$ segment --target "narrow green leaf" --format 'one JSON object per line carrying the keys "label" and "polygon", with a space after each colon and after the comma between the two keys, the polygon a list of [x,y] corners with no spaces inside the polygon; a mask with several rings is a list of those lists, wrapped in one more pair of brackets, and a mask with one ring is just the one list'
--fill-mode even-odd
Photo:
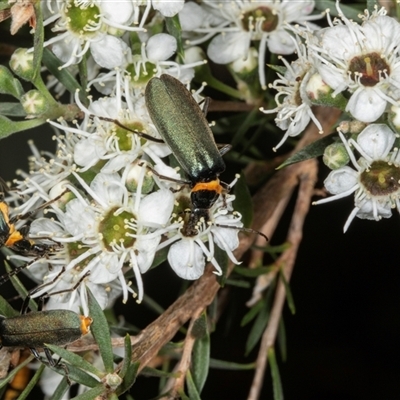
{"label": "narrow green leaf", "polygon": [[200,317],[195,320],[191,331],[191,336],[197,340],[197,339],[201,339],[208,335],[208,325],[207,318],[205,312],[203,312]]}
{"label": "narrow green leaf", "polygon": [[[178,392],[181,400],[193,400],[193,399],[189,397],[185,394],[183,390],[179,390]],[[164,397],[160,397],[158,398],[162,398]]]}
{"label": "narrow green leaf", "polygon": [[281,357],[283,361],[286,361],[287,357],[286,333],[285,325],[284,322],[283,317],[281,317],[279,323],[277,335],[277,341],[279,348]]}
{"label": "narrow green leaf", "polygon": [[197,389],[194,381],[190,372],[190,370],[188,370],[186,376],[186,382],[190,400],[201,400],[200,395]]}
{"label": "narrow green leaf", "polygon": [[44,124],[47,121],[39,119],[35,119],[20,121],[13,121],[9,119],[4,116],[0,115],[0,139],[4,138],[14,133],[27,130]]}
{"label": "narrow green leaf", "polygon": [[228,370],[236,370],[240,371],[243,370],[252,370],[256,367],[255,363],[243,364],[226,361],[221,360],[217,360],[212,358],[210,360],[210,368]]}
{"label": "narrow green leaf", "polygon": [[[172,360],[167,358],[165,358],[161,366],[162,370],[160,371],[165,374],[169,371],[171,370],[171,366]],[[158,383],[158,393],[162,393],[163,389],[165,386],[167,382],[170,377],[165,376],[161,376]]]}
{"label": "narrow green leaf", "polygon": [[[256,121],[259,121],[260,115],[258,108],[254,108],[251,112],[247,113],[244,114],[245,118],[241,123],[238,128],[235,132],[235,134],[230,144],[234,147],[239,144],[243,144],[244,142],[245,136],[246,134],[249,130],[254,125]],[[230,127],[232,126],[231,124]]]}
{"label": "narrow green leaf", "polygon": [[270,365],[273,386],[274,400],[284,400],[282,385],[280,377],[279,370],[277,362],[274,348],[270,348],[268,351],[268,361]]}
{"label": "narrow green leaf", "polygon": [[[20,280],[17,275],[13,275],[10,279],[11,282],[18,294],[22,299],[25,299],[28,295],[28,291]],[[36,311],[38,310],[38,306],[35,300],[31,299],[29,301],[29,309],[32,311]],[[7,272],[10,272],[12,269],[6,261],[5,265]]]}
{"label": "narrow green leaf", "polygon": [[9,9],[11,7],[8,1],[9,0],[1,0],[0,3],[0,10]]}
{"label": "narrow green leaf", "polygon": [[177,42],[177,54],[180,60],[180,62],[184,63],[184,48],[182,40],[182,31],[178,14],[177,14],[173,17],[167,17],[166,16],[165,21],[167,32],[175,38]]}
{"label": "narrow green leaf", "polygon": [[287,300],[290,311],[291,309],[292,314],[295,314],[296,310],[292,293],[290,287],[290,286],[281,268],[280,272],[280,276],[283,283],[285,287],[286,295]]}
{"label": "narrow green leaf", "polygon": [[282,243],[284,244],[273,246],[269,245],[267,248],[255,246],[255,248],[259,250],[263,250],[270,255],[275,259],[282,253],[288,249],[292,246],[291,243],[287,242]]}
{"label": "narrow green leaf", "polygon": [[287,71],[287,67],[279,65],[266,64],[267,66],[268,67],[274,71],[281,74],[281,75],[285,75],[286,71]]}
{"label": "narrow green leaf", "polygon": [[242,94],[237,90],[223,83],[219,80],[215,78],[212,74],[209,64],[206,64],[196,68],[196,82],[201,82],[205,81],[211,87],[234,98],[238,99],[242,99]]}
{"label": "narrow green leaf", "polygon": [[34,82],[38,79],[42,80],[41,79],[40,75],[42,63],[43,46],[44,40],[44,34],[43,17],[41,7],[41,3],[40,1],[36,3],[35,7],[36,21],[36,25],[34,35],[34,53],[33,64],[34,72],[32,81]]}
{"label": "narrow green leaf", "polygon": [[244,280],[240,280],[228,278],[225,282],[225,285],[233,286],[241,288],[245,288],[248,289],[252,287],[252,284],[249,282]]}
{"label": "narrow green leaf", "polygon": [[0,388],[2,388],[8,384],[17,374],[20,370],[29,364],[34,358],[34,356],[33,355],[29,356],[29,357],[16,367],[10,372],[8,374],[5,379],[0,379]]}
{"label": "narrow green leaf", "polygon": [[158,251],[157,252],[155,256],[152,264],[150,268],[151,269],[152,269],[158,266],[162,263],[167,260],[169,249],[170,246],[168,246]]}
{"label": "narrow green leaf", "polygon": [[277,169],[281,169],[292,164],[322,156],[326,147],[334,142],[338,134],[333,132],[332,134],[315,141],[302,149],[284,161]]}
{"label": "narrow green leaf", "polygon": [[[87,61],[89,54],[90,53],[86,53],[82,58],[79,64],[78,63],[79,75],[79,79],[81,83],[81,87],[82,87],[86,88],[88,84],[88,72]],[[84,105],[88,105],[86,101],[84,104]]]}
{"label": "narrow green leaf", "polygon": [[45,364],[41,364],[40,366],[21,394],[19,395],[18,400],[25,400],[38,382],[39,382],[41,376],[45,368]]}
{"label": "narrow green leaf", "polygon": [[252,198],[244,177],[244,174],[241,174],[234,188],[234,193],[236,197],[233,203],[234,209],[241,213],[242,217],[242,222],[245,227],[250,227],[253,219],[253,215]]}
{"label": "narrow green leaf", "polygon": [[50,400],[61,400],[65,399],[66,396],[64,396],[68,389],[69,389],[69,385],[65,376],[64,376],[57,387],[53,394],[50,398]]}
{"label": "narrow green leaf", "polygon": [[155,300],[148,296],[149,295],[144,294],[142,304],[145,304],[150,310],[154,311],[157,315],[162,315],[165,310],[162,306],[158,304]]}
{"label": "narrow green leaf", "polygon": [[7,67],[0,65],[0,94],[6,94],[11,95],[18,99],[25,93],[20,82],[17,78],[15,78],[11,71]]}
{"label": "narrow green leaf", "polygon": [[132,351],[130,335],[128,333],[125,337],[124,342],[124,354],[123,365],[119,375],[123,379],[131,364],[131,359]]}
{"label": "narrow green leaf", "polygon": [[367,0],[367,8],[370,13],[371,13],[377,8],[375,7],[379,7],[379,5],[377,1],[375,0]]}
{"label": "narrow green leaf", "polygon": [[142,371],[141,372],[141,376],[151,377],[166,378],[176,378],[180,375],[177,373],[171,372],[157,369],[149,367],[144,367]]}
{"label": "narrow green leaf", "polygon": [[101,395],[106,392],[106,388],[102,385],[101,384],[73,398],[73,400],[94,400]]}
{"label": "narrow green leaf", "polygon": [[260,309],[260,310],[250,332],[246,342],[246,349],[245,354],[248,355],[253,349],[259,341],[267,325],[269,318],[270,313],[266,306]]}
{"label": "narrow green leaf", "polygon": [[116,391],[116,395],[120,396],[122,394],[129,390],[133,385],[135,383],[140,363],[139,362],[135,362],[130,365],[127,370],[124,378],[122,383],[118,388]]}
{"label": "narrow green leaf", "polygon": [[20,313],[13,308],[1,295],[0,297],[0,315],[2,315],[6,317],[18,316]]}
{"label": "narrow green leaf", "polygon": [[262,309],[266,307],[266,304],[264,300],[260,300],[255,304],[250,309],[244,316],[241,321],[240,326],[243,327],[245,326],[255,318]]}
{"label": "narrow green leaf", "polygon": [[[349,19],[353,20],[360,23],[360,12],[362,13],[365,7],[365,1],[364,4],[356,4],[352,3],[351,5],[346,5],[342,3],[340,5],[341,12]],[[315,10],[325,11],[329,7],[331,16],[338,17],[338,12],[336,8],[336,0],[320,0],[315,2]]]}
{"label": "narrow green leaf", "polygon": [[53,352],[72,365],[82,370],[90,373],[101,378],[104,374],[96,368],[90,363],[78,355],[69,351],[64,348],[54,345],[46,344],[46,346]]}
{"label": "narrow green leaf", "polygon": [[205,327],[206,329],[203,336],[195,341],[193,348],[192,355],[192,377],[198,392],[201,393],[207,378],[209,370],[210,356],[210,338],[209,333],[207,327],[207,317],[204,311],[197,321],[202,320],[201,325]]}
{"label": "narrow green leaf", "polygon": [[58,374],[68,378],[72,382],[77,383],[90,388],[97,386],[100,382],[94,378],[90,375],[81,369],[69,364],[63,363],[62,359],[56,366],[47,365],[48,367]]}
{"label": "narrow green leaf", "polygon": [[63,64],[49,49],[45,48],[43,51],[43,56],[42,61],[43,63],[51,73],[60,83],[64,85],[69,92],[74,94],[78,89],[84,98],[84,94],[81,86],[72,74],[65,68],[59,69]]}
{"label": "narrow green leaf", "polygon": [[15,117],[26,117],[26,114],[21,104],[20,103],[4,102],[0,104],[0,115],[3,115]]}
{"label": "narrow green leaf", "polygon": [[261,275],[265,275],[270,273],[274,271],[275,270],[275,266],[266,267],[250,268],[238,266],[234,266],[234,272],[246,277],[250,277],[255,278]]}
{"label": "narrow green leaf", "polygon": [[89,288],[87,288],[88,298],[88,304],[90,316],[93,318],[93,322],[91,326],[91,331],[96,341],[99,346],[99,350],[105,367],[106,372],[111,373],[113,372],[113,353],[110,333],[107,321],[102,310],[97,301],[91,292]]}

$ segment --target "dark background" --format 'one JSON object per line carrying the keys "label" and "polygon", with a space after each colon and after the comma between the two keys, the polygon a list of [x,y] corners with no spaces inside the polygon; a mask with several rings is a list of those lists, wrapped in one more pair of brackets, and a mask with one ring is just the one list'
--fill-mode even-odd
{"label": "dark background", "polygon": [[[355,219],[346,234],[342,232],[344,223],[353,206],[351,197],[339,201],[312,207],[306,221],[303,240],[291,282],[291,286],[296,306],[296,314],[292,316],[286,306],[284,314],[287,336],[288,360],[279,364],[285,399],[400,399],[400,353],[399,348],[400,326],[399,318],[400,298],[400,273],[397,260],[399,251],[398,237],[399,217],[396,210],[392,218],[378,222]],[[212,335],[212,358],[248,363],[254,361],[257,352],[253,351],[249,357],[244,357],[244,344],[250,328],[240,328],[240,321],[246,310],[243,304],[250,298],[250,291],[233,287],[230,291],[232,307],[237,311],[229,318],[224,316],[219,322],[218,330]],[[45,148],[40,143],[45,134],[48,143],[52,133],[39,128],[35,134],[29,131],[0,141],[0,176],[11,180],[17,167],[27,169],[27,157],[30,153],[26,141],[33,137],[39,148]],[[243,399],[247,396],[253,375],[251,371],[239,372],[213,370],[202,394],[202,399]],[[180,288],[180,282],[169,268],[158,268],[144,275],[145,289],[147,294],[166,306],[172,303]],[[125,315],[141,328],[156,317],[143,307],[130,302],[125,306],[118,303],[117,312]],[[134,399],[148,399],[157,394],[158,381],[152,378],[139,378],[132,391]],[[267,372],[261,398],[273,398],[269,369]],[[286,233],[283,227],[276,232],[271,244],[283,243]],[[323,170],[321,176],[326,177],[327,171]],[[288,212],[286,223],[290,216]]]}

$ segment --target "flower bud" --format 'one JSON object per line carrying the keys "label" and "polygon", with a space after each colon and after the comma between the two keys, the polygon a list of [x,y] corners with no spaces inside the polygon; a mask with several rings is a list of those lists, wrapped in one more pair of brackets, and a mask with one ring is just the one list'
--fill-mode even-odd
{"label": "flower bud", "polygon": [[350,159],[349,155],[343,143],[338,142],[330,145],[326,147],[324,152],[323,159],[324,164],[330,168],[330,169],[335,170],[347,165]]}
{"label": "flower bud", "polygon": [[31,90],[25,94],[21,98],[21,104],[25,111],[28,117],[38,116],[44,114],[48,108],[48,104],[45,97],[37,90]]}
{"label": "flower bud", "polygon": [[319,105],[335,107],[344,110],[348,101],[340,94],[333,96],[333,89],[325,83],[319,73],[314,73],[309,79],[306,85],[305,91],[306,91],[308,97],[312,104]]}
{"label": "flower bud", "polygon": [[143,194],[147,194],[151,192],[154,186],[154,181],[152,177],[148,175],[145,166],[141,166],[137,164],[133,164],[131,168],[127,175],[126,181],[126,185],[127,189],[131,192],[135,192],[137,190],[140,180],[142,185],[141,192]]}
{"label": "flower bud", "polygon": [[33,77],[34,72],[33,63],[33,59],[34,55],[33,52],[29,52],[24,48],[20,48],[15,51],[11,57],[9,65],[12,71],[17,75],[23,79],[27,81],[31,81]]}

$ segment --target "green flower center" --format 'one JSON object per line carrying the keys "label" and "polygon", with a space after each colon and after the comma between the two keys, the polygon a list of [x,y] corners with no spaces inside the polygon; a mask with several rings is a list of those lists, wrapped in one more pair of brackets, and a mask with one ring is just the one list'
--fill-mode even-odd
{"label": "green flower center", "polygon": [[348,70],[350,73],[351,78],[355,81],[360,80],[361,84],[368,87],[374,86],[380,81],[380,77],[384,76],[383,71],[386,74],[390,74],[390,67],[382,57],[378,53],[374,52],[365,55],[359,56],[354,57],[350,62]]}
{"label": "green flower center", "polygon": [[68,5],[65,11],[68,19],[68,29],[73,32],[79,35],[83,34],[87,34],[93,32],[93,27],[99,26],[100,20],[100,11],[98,7],[92,3],[88,6],[79,5],[76,1],[71,1]]}
{"label": "green flower center", "polygon": [[[133,136],[136,135],[134,132],[143,132],[144,128],[143,123],[136,121],[132,122],[120,121],[123,125],[130,129],[130,130],[121,127],[116,125],[112,128],[115,135],[118,140],[119,149],[122,151],[129,151],[133,148],[134,144]],[[142,144],[146,143],[144,140]]]}
{"label": "green flower center", "polygon": [[157,70],[156,65],[150,62],[147,62],[143,64],[140,64],[140,69],[138,72],[136,64],[129,64],[126,69],[127,71],[131,76],[131,81],[134,85],[143,86],[154,76]]}
{"label": "green flower center", "polygon": [[392,164],[387,163],[386,161],[379,160],[372,163],[370,169],[364,171],[360,176],[360,181],[369,193],[374,196],[387,196],[396,193],[400,187],[400,168]]}
{"label": "green flower center", "polygon": [[[83,245],[82,242],[76,242],[74,243],[70,243],[67,245],[68,249],[68,253],[71,260],[73,260],[77,258],[88,251],[87,246]],[[74,267],[74,271],[78,273],[84,269],[95,256],[96,255],[92,255],[88,257],[87,257],[80,262],[79,264]]]}
{"label": "green flower center", "polygon": [[106,216],[104,217],[99,226],[99,232],[101,232],[103,236],[103,243],[106,249],[110,251],[113,251],[112,245],[117,244],[122,245],[126,248],[131,247],[134,245],[136,239],[129,235],[137,232],[132,229],[132,225],[128,225],[128,223],[136,220],[135,215],[132,214],[126,211],[124,211],[116,215],[114,214],[119,208],[115,208],[110,210]]}
{"label": "green flower center", "polygon": [[251,11],[243,14],[242,23],[244,29],[248,31],[254,30],[254,24],[261,22],[261,30],[264,32],[272,32],[278,26],[279,20],[278,16],[271,9],[267,7],[259,7]]}

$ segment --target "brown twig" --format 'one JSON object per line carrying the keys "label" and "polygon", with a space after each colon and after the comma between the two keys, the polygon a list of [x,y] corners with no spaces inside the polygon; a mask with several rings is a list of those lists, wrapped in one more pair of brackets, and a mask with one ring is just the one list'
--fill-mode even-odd
{"label": "brown twig", "polygon": [[[302,238],[302,231],[305,218],[308,212],[315,183],[317,179],[317,163],[314,159],[301,163],[300,180],[300,187],[296,205],[287,237],[290,247],[284,251],[275,264],[283,266],[283,272],[287,281],[289,281],[296,258],[298,249]],[[250,400],[254,400],[258,399],[264,379],[264,375],[267,363],[268,349],[274,345],[281,315],[286,296],[285,287],[281,280],[278,284],[273,305],[267,327],[263,335],[256,363],[256,368],[254,377],[248,398]]]}
{"label": "brown twig", "polygon": [[180,361],[175,367],[173,372],[178,373],[178,377],[172,378],[167,384],[163,391],[164,393],[168,392],[169,398],[178,398],[179,393],[184,391],[184,388],[186,375],[191,365],[191,357],[194,344],[195,344],[196,338],[192,333],[192,330],[196,320],[201,314],[197,314],[192,317],[187,334],[185,338],[182,355]]}

